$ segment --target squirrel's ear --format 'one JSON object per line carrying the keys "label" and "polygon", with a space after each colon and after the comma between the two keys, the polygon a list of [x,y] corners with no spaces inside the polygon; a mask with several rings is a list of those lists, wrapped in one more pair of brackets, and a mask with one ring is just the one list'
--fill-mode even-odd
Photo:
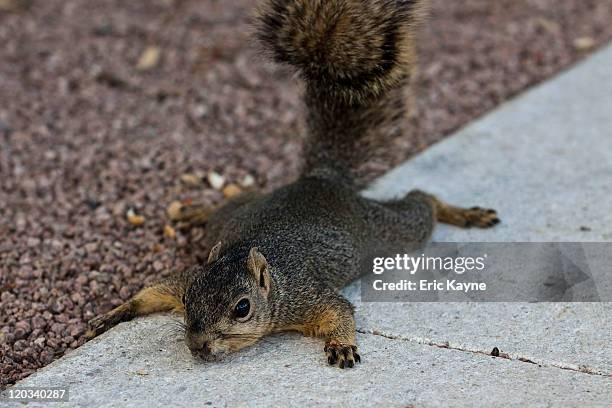
{"label": "squirrel's ear", "polygon": [[219,242],[210,250],[207,262],[207,264],[210,264],[216,261],[219,257],[222,244],[222,242]]}
{"label": "squirrel's ear", "polygon": [[260,290],[266,295],[269,293],[271,284],[271,279],[269,271],[269,265],[266,259],[259,251],[257,247],[254,247],[250,250],[247,262],[247,266],[249,270],[253,275],[256,281],[258,282]]}

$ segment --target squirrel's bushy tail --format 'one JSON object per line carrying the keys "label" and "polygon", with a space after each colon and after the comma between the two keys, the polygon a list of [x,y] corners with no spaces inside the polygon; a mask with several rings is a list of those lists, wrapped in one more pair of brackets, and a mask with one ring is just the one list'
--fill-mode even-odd
{"label": "squirrel's bushy tail", "polygon": [[258,37],[272,54],[275,60],[295,67],[306,82],[305,101],[307,107],[309,132],[305,149],[305,163],[304,174],[319,174],[341,177],[360,188],[367,179],[364,175],[369,173],[366,168],[376,151],[400,131],[400,124],[405,112],[403,87],[407,82],[415,59],[414,32],[424,0],[268,0],[260,9],[258,19]]}

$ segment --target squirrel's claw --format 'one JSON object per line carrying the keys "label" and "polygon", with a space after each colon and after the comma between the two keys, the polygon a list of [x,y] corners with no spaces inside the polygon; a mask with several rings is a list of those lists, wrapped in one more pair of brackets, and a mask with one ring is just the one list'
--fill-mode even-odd
{"label": "squirrel's claw", "polygon": [[88,329],[85,335],[85,337],[89,340],[103,333],[107,330],[105,326],[106,319],[104,315],[91,319],[88,323]]}
{"label": "squirrel's claw", "polygon": [[346,345],[334,342],[327,342],[324,349],[328,362],[331,365],[338,363],[338,367],[342,369],[354,367],[355,363],[361,361],[360,355],[357,352],[357,347],[354,345]]}
{"label": "squirrel's claw", "polygon": [[89,340],[102,334],[121,322],[129,319],[130,311],[129,302],[114,309],[109,312],[96,317],[92,319],[88,322],[88,329],[85,335],[88,340]]}
{"label": "squirrel's claw", "polygon": [[480,228],[489,228],[495,226],[501,222],[497,215],[496,211],[492,209],[488,209],[479,207],[473,207],[468,210],[464,210],[463,215],[464,220],[465,224],[462,226],[465,228],[477,227]]}

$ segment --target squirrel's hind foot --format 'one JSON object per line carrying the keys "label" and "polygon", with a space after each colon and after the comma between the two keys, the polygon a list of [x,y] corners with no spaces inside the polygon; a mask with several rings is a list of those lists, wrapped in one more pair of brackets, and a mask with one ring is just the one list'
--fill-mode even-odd
{"label": "squirrel's hind foot", "polygon": [[432,195],[418,190],[415,190],[406,197],[419,197],[430,202],[435,210],[435,217],[438,222],[465,228],[470,228],[474,227],[483,228],[489,228],[495,226],[501,222],[495,210],[478,207],[472,207],[468,209],[447,204],[436,197]]}
{"label": "squirrel's hind foot", "polygon": [[468,210],[464,210],[464,217],[466,220],[464,227],[468,228],[473,226],[483,228],[489,228],[494,226],[500,223],[501,221],[498,217],[496,211],[492,209],[488,209],[479,207],[473,207]]}
{"label": "squirrel's hind foot", "polygon": [[474,227],[483,228],[489,228],[495,226],[501,222],[495,210],[478,207],[473,207],[469,209],[465,209],[447,206],[438,212],[438,221],[465,228],[470,228]]}
{"label": "squirrel's hind foot", "polygon": [[216,211],[216,206],[197,204],[190,205],[180,204],[173,205],[168,208],[168,215],[171,220],[177,223],[177,227],[182,230],[186,230],[192,227],[206,224],[211,215]]}
{"label": "squirrel's hind foot", "polygon": [[333,340],[331,340],[326,343],[324,350],[326,354],[329,365],[334,365],[337,363],[339,368],[341,369],[354,367],[355,363],[361,362],[361,358],[357,351],[357,346],[353,345],[346,345]]}

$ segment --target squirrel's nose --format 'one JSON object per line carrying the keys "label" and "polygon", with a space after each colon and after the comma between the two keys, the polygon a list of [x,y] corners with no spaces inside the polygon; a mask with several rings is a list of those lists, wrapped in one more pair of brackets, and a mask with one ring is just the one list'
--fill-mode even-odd
{"label": "squirrel's nose", "polygon": [[211,350],[209,342],[195,338],[191,336],[187,336],[186,341],[187,345],[191,352],[193,356],[198,357],[203,357],[207,356],[211,354]]}
{"label": "squirrel's nose", "polygon": [[206,360],[211,356],[211,349],[208,342],[204,342],[199,349],[191,349],[191,353],[193,357],[200,358]]}
{"label": "squirrel's nose", "polygon": [[196,352],[196,354],[201,355],[207,356],[208,355],[211,353],[211,350],[208,342],[203,342],[201,346],[198,350],[192,350],[192,353]]}

